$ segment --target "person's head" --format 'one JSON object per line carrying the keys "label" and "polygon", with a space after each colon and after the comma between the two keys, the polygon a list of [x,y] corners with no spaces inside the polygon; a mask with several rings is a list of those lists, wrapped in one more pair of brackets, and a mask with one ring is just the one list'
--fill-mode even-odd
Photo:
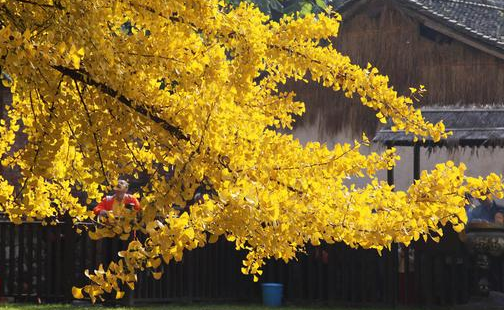
{"label": "person's head", "polygon": [[504,213],[500,211],[499,211],[495,213],[494,218],[494,222],[495,224],[504,225]]}
{"label": "person's head", "polygon": [[123,180],[118,180],[117,184],[114,188],[114,195],[118,198],[122,199],[127,192],[128,190],[129,185],[127,181]]}

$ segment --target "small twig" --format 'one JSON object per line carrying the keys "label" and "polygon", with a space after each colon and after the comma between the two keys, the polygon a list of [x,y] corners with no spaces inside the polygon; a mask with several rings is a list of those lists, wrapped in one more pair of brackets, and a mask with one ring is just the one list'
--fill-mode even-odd
{"label": "small twig", "polygon": [[83,96],[76,80],[74,80],[75,86],[81,102],[85,110],[87,117],[88,123],[91,129],[95,143],[95,145],[97,153],[100,163],[102,172],[104,177],[107,184],[108,185],[110,185],[105,168],[98,141],[98,138],[96,133],[94,129],[93,130],[93,125],[91,117],[89,111],[85,102]]}

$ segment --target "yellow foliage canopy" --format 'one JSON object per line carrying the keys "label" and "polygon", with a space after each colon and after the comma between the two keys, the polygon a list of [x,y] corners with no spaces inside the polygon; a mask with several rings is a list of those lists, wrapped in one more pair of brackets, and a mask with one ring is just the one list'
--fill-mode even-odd
{"label": "yellow foliage canopy", "polygon": [[[255,8],[246,4],[231,8],[216,0],[92,0],[0,0],[0,68],[13,79],[7,82],[14,94],[14,101],[0,127],[0,156],[2,165],[22,172],[19,185],[0,178],[0,212],[6,212],[15,223],[25,219],[43,219],[68,213],[76,221],[94,218],[75,196],[76,190],[87,193],[88,203],[99,199],[110,187],[109,182],[125,175],[148,175],[148,181],[142,189],[142,220],[127,219],[91,233],[92,237],[116,236],[127,239],[133,229],[148,235],[147,241],[133,240],[116,263],[87,274],[92,283],[82,289],[73,288],[74,297],[90,296],[93,301],[103,293],[115,290],[118,298],[124,296],[118,282],[134,288],[137,271],[147,269],[157,278],[161,276],[160,264],[182,259],[183,252],[216,241],[221,235],[248,252],[242,271],[259,277],[265,259],[274,257],[288,261],[306,244],[344,242],[353,247],[373,248],[380,251],[395,242],[408,243],[422,236],[437,237],[440,225],[450,222],[457,226],[466,222],[464,194],[502,196],[501,178],[495,175],[477,179],[464,177],[464,165],[442,164],[404,191],[397,191],[375,177],[377,171],[392,168],[397,158],[393,150],[367,155],[360,154],[360,143],[337,145],[332,149],[318,143],[301,144],[291,136],[275,129],[292,128],[293,116],[304,114],[304,103],[295,101],[294,94],[279,91],[278,86],[289,79],[309,79],[347,95],[360,97],[363,104],[375,110],[380,120],[390,119],[398,130],[403,130],[420,138],[432,135],[436,141],[446,136],[443,123],[429,124],[413,106],[412,98],[399,95],[374,67],[360,68],[332,47],[319,43],[337,36],[340,17],[333,13],[272,21]],[[174,210],[173,205],[185,206],[194,197],[196,188],[206,188],[209,194],[190,207],[190,213]],[[343,182],[348,178],[366,174],[373,181],[361,188]],[[19,130],[28,141],[20,148],[12,147]]]}

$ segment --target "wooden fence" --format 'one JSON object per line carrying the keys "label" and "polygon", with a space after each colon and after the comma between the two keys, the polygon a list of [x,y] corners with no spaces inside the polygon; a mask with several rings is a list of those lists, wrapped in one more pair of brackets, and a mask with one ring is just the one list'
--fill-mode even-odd
{"label": "wooden fence", "polygon": [[[448,233],[439,245],[420,242],[407,249],[396,247],[380,256],[375,251],[350,249],[342,244],[326,245],[315,248],[308,247],[306,254],[300,254],[298,260],[287,264],[276,261],[268,262],[260,282],[279,282],[284,284],[284,297],[286,302],[300,304],[307,303],[347,305],[394,305],[398,304],[419,305],[449,305],[467,302],[472,290],[472,262],[455,233]],[[119,240],[111,239],[92,241],[84,234],[78,235],[64,222],[54,226],[43,226],[38,222],[15,225],[0,218],[0,296],[11,296],[18,300],[71,301],[71,286],[85,284],[87,280],[83,274],[84,269],[95,269],[99,264],[117,258],[117,253],[124,245]],[[236,251],[231,243],[223,241],[186,253],[181,263],[172,263],[165,267],[165,274],[158,282],[147,274],[141,274],[134,295],[135,302],[191,301],[236,301],[261,302],[260,283],[254,283],[251,278],[240,273],[241,262],[246,253]],[[494,261],[492,285],[499,290],[503,290],[503,261]]]}

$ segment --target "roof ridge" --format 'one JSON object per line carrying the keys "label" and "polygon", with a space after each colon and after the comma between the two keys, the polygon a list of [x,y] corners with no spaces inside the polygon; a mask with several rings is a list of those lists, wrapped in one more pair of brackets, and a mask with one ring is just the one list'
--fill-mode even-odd
{"label": "roof ridge", "polygon": [[480,3],[472,1],[458,0],[443,0],[447,2],[458,3],[466,4],[475,6],[493,9],[504,11],[504,7],[497,6],[495,5],[491,5],[483,3]]}
{"label": "roof ridge", "polygon": [[[469,37],[476,41],[487,45],[484,50],[494,55],[498,55],[499,58],[503,58],[504,52],[504,0],[387,0],[404,7],[413,13],[421,15],[448,28],[449,29]],[[337,10],[345,11],[357,3],[366,3],[370,0],[331,0]]]}
{"label": "roof ridge", "polygon": [[[419,10],[436,17],[437,18],[442,20],[449,25],[471,34],[477,37],[481,40],[488,42],[502,49],[504,48],[504,35],[499,35],[495,33],[490,33],[486,32],[467,21],[462,18],[462,16],[457,16],[450,12],[439,6],[448,3],[455,3],[455,7],[470,9],[469,6],[473,6],[475,11],[477,6],[481,10],[488,10],[494,14],[499,14],[496,12],[504,12],[504,7],[500,7],[487,4],[479,3],[474,1],[458,0],[398,0],[399,2],[408,3],[413,6],[417,6]],[[504,29],[499,27],[501,25],[497,25],[497,29]],[[502,18],[504,22],[504,16]]]}
{"label": "roof ridge", "polygon": [[423,114],[424,112],[431,113],[444,113],[448,112],[453,113],[465,113],[472,112],[476,113],[487,112],[504,112],[504,108],[503,107],[489,108],[467,108],[445,107],[438,107],[440,108],[432,107],[431,107],[423,109],[421,107],[420,110]]}

